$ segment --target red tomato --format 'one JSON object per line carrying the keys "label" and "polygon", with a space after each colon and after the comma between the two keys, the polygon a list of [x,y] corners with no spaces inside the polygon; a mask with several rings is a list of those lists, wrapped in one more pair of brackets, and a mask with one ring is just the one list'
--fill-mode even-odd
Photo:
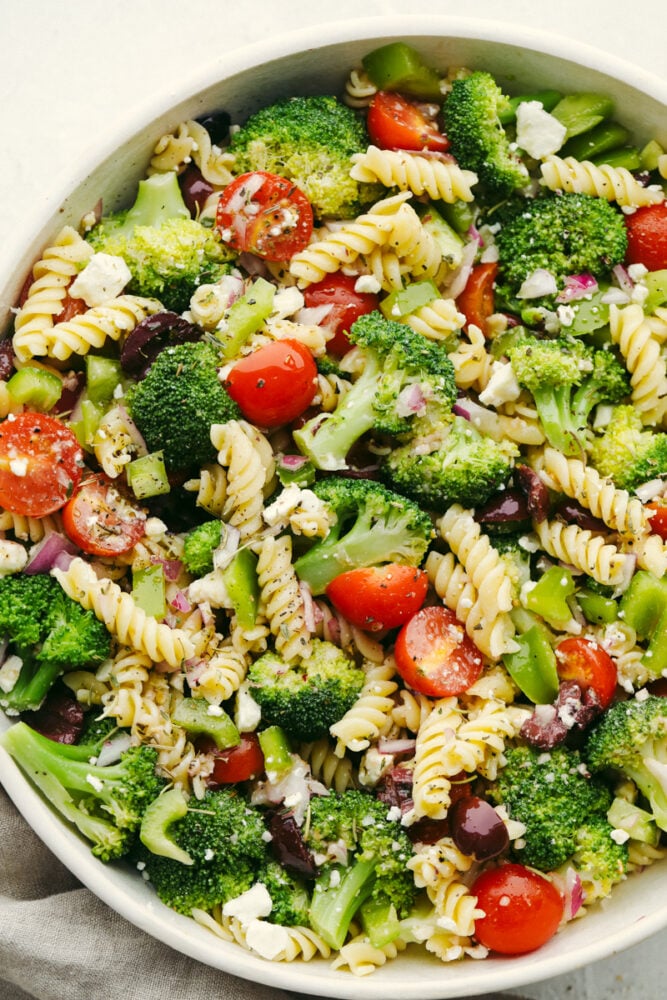
{"label": "red tomato", "polygon": [[667,541],[667,504],[663,501],[653,501],[646,504],[647,509],[652,512],[650,519],[650,526],[652,532],[660,536],[663,540]]}
{"label": "red tomato", "polygon": [[428,588],[428,577],[425,571],[405,565],[392,563],[381,567],[359,568],[339,574],[326,588],[326,594],[340,613],[352,624],[362,629],[373,631],[400,626],[413,616],[423,604]]}
{"label": "red tomato", "polygon": [[79,548],[90,554],[100,556],[113,556],[129,551],[145,534],[145,515],[122,496],[113,483],[101,473],[85,479],[63,509],[63,527],[67,535]]}
{"label": "red tomato", "polygon": [[82,476],[83,452],[74,434],[55,417],[43,413],[24,412],[7,418],[0,426],[0,506],[14,513],[25,516],[41,517],[60,509],[77,486]]}
{"label": "red tomato", "polygon": [[63,302],[63,306],[60,313],[53,320],[54,324],[69,321],[78,315],[85,313],[88,309],[88,307],[82,298],[74,298],[67,294]]}
{"label": "red tomato", "polygon": [[355,290],[356,277],[337,272],[312,285],[304,290],[304,300],[307,308],[331,305],[329,313],[323,318],[320,325],[332,329],[335,335],[327,345],[327,351],[340,356],[350,349],[351,345],[346,335],[353,323],[362,315],[373,311],[378,308],[378,296],[371,293],[360,293]]}
{"label": "red tomato", "polygon": [[570,680],[576,682],[583,691],[592,687],[604,710],[611,704],[617,684],[617,671],[615,663],[603,647],[592,640],[581,637],[570,637],[559,643],[555,648],[558,675],[561,680]]}
{"label": "red tomato", "polygon": [[264,757],[257,735],[253,732],[241,733],[241,741],[238,745],[221,750],[217,748],[214,741],[207,737],[201,737],[197,742],[197,750],[211,755],[214,759],[213,770],[207,780],[207,784],[211,787],[228,784],[232,784],[253,779],[259,776],[264,770]]}
{"label": "red tomato", "polygon": [[396,670],[413,689],[433,697],[446,697],[458,695],[466,691],[479,677],[483,668],[482,656],[466,633],[464,627],[451,610],[442,606],[429,606],[418,611],[399,633],[395,646]]}
{"label": "red tomato", "polygon": [[642,263],[650,272],[667,268],[667,201],[656,204],[642,207],[631,214],[624,217],[628,236],[627,263]]}
{"label": "red tomato", "polygon": [[398,93],[380,91],[374,95],[368,109],[367,128],[372,141],[377,147],[389,149],[445,151],[449,145],[448,139],[439,130],[436,124],[426,116],[419,106],[409,101]]}
{"label": "red tomato", "polygon": [[317,391],[317,368],[311,352],[300,342],[289,340],[277,340],[262,347],[238,361],[230,370],[225,384],[229,394],[237,403],[248,420],[262,427],[276,427],[290,422],[303,413],[312,401]]}
{"label": "red tomato", "polygon": [[481,263],[474,266],[463,291],[456,300],[457,307],[466,316],[466,325],[472,323],[486,333],[487,318],[494,312],[494,285],[498,268],[497,262]]}
{"label": "red tomato", "polygon": [[504,954],[521,954],[533,951],[545,944],[556,932],[563,916],[564,906],[563,900],[555,886],[539,873],[520,864],[507,863],[497,868],[484,871],[471,886],[471,894],[477,897],[477,906],[484,911],[485,916],[477,919],[475,925],[475,935],[478,941],[490,950]]}
{"label": "red tomato", "polygon": [[235,250],[250,252],[270,261],[285,260],[308,245],[313,228],[313,214],[311,205],[304,193],[291,181],[284,177],[262,171],[241,174],[225,188],[219,199],[216,214],[216,227],[220,230],[223,241]]}

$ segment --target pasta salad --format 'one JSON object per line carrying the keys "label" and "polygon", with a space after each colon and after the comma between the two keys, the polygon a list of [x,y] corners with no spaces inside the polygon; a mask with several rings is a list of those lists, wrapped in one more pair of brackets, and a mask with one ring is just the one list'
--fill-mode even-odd
{"label": "pasta salad", "polygon": [[113,213],[99,207],[55,236],[31,269],[0,352],[0,706],[14,722],[0,743],[103,863],[130,863],[166,905],[269,961],[328,959],[334,968],[364,976],[411,947],[446,962],[531,952],[665,853],[667,732],[667,433],[667,155],[654,138],[637,147],[604,93],[507,93],[484,67],[431,67],[410,45],[394,42],[367,53],[339,95],[296,96],[266,105],[240,123],[222,111],[180,124],[158,140],[131,206]]}

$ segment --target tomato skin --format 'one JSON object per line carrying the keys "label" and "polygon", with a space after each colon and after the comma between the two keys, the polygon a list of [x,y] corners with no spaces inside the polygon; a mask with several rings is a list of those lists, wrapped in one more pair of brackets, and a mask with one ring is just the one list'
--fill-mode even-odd
{"label": "tomato skin", "polygon": [[613,660],[601,645],[591,640],[581,637],[569,637],[558,644],[555,649],[558,675],[561,680],[568,680],[576,682],[582,690],[592,689],[597,696],[603,710],[609,707],[613,699],[617,684],[617,669]]}
{"label": "tomato skin", "polygon": [[255,171],[238,176],[221,193],[216,212],[216,227],[220,230],[223,241],[235,250],[252,253],[267,260],[276,261],[285,260],[308,245],[313,228],[313,210],[305,194],[291,181],[284,177],[263,171]]}
{"label": "tomato skin", "polygon": [[479,942],[491,950],[503,954],[524,954],[540,948],[556,933],[564,913],[564,902],[555,886],[539,873],[520,864],[508,863],[497,868],[485,870],[473,884],[470,890],[471,894],[477,897],[477,906],[485,912],[485,916],[477,919],[475,923],[475,936]]}
{"label": "tomato skin", "polygon": [[401,625],[411,618],[422,606],[428,589],[428,577],[425,571],[402,564],[388,564],[381,567],[359,568],[339,574],[326,588],[326,594],[339,612],[352,624],[364,630],[376,631]]}
{"label": "tomato skin", "polygon": [[78,485],[82,474],[83,452],[74,434],[58,419],[47,414],[26,411],[9,417],[0,424],[0,505],[13,513],[25,516],[41,517],[61,509]]}
{"label": "tomato skin", "polygon": [[665,541],[667,541],[667,504],[663,501],[653,501],[646,504],[646,508],[652,512],[650,519],[650,530]]}
{"label": "tomato skin", "polygon": [[145,534],[145,515],[122,497],[113,483],[100,473],[85,479],[63,509],[62,514],[64,531],[73,543],[88,554],[100,556],[113,556],[129,551]]}
{"label": "tomato skin", "polygon": [[262,347],[238,361],[229,371],[225,384],[229,394],[238,404],[247,420],[262,427],[276,427],[290,422],[302,414],[311,403],[317,391],[317,368],[311,352],[300,342],[285,339],[272,342]]}
{"label": "tomato skin", "polygon": [[378,147],[388,149],[446,151],[449,145],[448,139],[442,134],[434,123],[428,119],[418,106],[395,92],[377,91],[369,105],[366,125],[372,142]]}
{"label": "tomato skin", "polygon": [[200,737],[197,742],[197,750],[211,755],[214,760],[213,769],[207,780],[207,786],[214,788],[224,785],[237,783],[257,778],[264,770],[264,756],[256,733],[252,732],[241,733],[241,741],[238,745],[221,750],[217,748],[214,741],[208,737]]}
{"label": "tomato skin", "polygon": [[346,334],[350,327],[360,316],[378,309],[379,297],[372,293],[363,293],[355,291],[356,277],[337,272],[309,286],[303,291],[305,306],[309,308],[327,305],[332,306],[330,311],[320,324],[333,330],[335,336],[327,343],[327,352],[340,356],[350,350],[351,344]]}
{"label": "tomato skin", "polygon": [[466,633],[464,627],[451,610],[442,606],[427,606],[418,611],[402,629],[397,638],[394,651],[398,673],[414,690],[433,697],[446,697],[458,695],[466,691],[479,677],[483,668],[482,656]]}
{"label": "tomato skin", "polygon": [[628,247],[625,261],[629,264],[639,263],[644,265],[650,272],[667,268],[667,203],[663,202],[641,207],[631,214],[624,217],[628,239]]}
{"label": "tomato skin", "polygon": [[498,262],[489,262],[476,265],[473,267],[463,292],[459,295],[456,301],[457,307],[466,316],[466,325],[473,324],[486,333],[488,317],[494,312],[494,286],[498,269]]}

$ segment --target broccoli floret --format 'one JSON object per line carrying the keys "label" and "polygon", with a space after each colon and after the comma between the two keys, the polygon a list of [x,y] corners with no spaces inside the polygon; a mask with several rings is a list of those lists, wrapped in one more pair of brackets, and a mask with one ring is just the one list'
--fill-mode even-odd
{"label": "broccoli floret", "polygon": [[453,81],[450,92],[443,105],[444,124],[451,150],[461,167],[475,171],[481,181],[493,195],[505,196],[526,186],[529,181],[528,170],[519,157],[514,153],[499,117],[501,113],[509,108],[509,98],[505,96],[490,73],[482,71],[475,71],[469,75]]}
{"label": "broccoli floret", "polygon": [[414,904],[417,893],[412,875],[406,865],[413,852],[410,840],[400,823],[387,818],[387,806],[367,793],[350,790],[343,793],[313,798],[310,805],[310,817],[305,839],[310,848],[326,856],[328,844],[336,844],[336,850],[328,857],[339,858],[341,842],[348,850],[348,861],[344,866],[332,861],[324,865],[322,873],[315,882],[310,912],[310,925],[334,948],[341,948],[351,922],[360,906],[370,899],[376,904],[375,922],[380,920],[378,911],[406,917]]}
{"label": "broccoli floret", "polygon": [[453,365],[441,346],[426,339],[406,325],[385,319],[378,310],[361,316],[351,327],[348,339],[357,346],[364,363],[363,371],[352,387],[342,398],[333,412],[318,414],[294,432],[294,438],[301,451],[321,470],[338,470],[346,467],[346,456],[357,440],[371,430],[398,436],[407,435],[412,437],[428,426],[438,424],[450,418],[452,405],[457,395]]}
{"label": "broccoli floret", "polygon": [[323,479],[311,488],[336,518],[326,537],[318,541],[295,561],[295,568],[300,579],[307,583],[314,594],[322,594],[330,582],[341,573],[357,567],[378,566],[392,561],[417,566],[422,561],[433,535],[433,526],[430,518],[417,504],[374,481],[341,478]]}
{"label": "broccoli floret", "polygon": [[270,913],[267,917],[268,922],[288,926],[308,926],[309,920],[310,894],[305,885],[297,878],[291,874],[276,861],[268,861],[258,874],[257,881],[264,885],[271,897],[272,905]]}
{"label": "broccoli floret", "polygon": [[193,292],[201,284],[216,281],[229,270],[230,252],[221,242],[214,231],[193,220],[182,198],[176,174],[172,171],[156,175],[140,182],[136,201],[130,209],[105,217],[86,235],[94,250],[123,258],[133,276],[126,289],[131,293],[158,299],[167,309],[179,313],[187,309]]}
{"label": "broccoli floret", "polygon": [[23,722],[18,722],[0,738],[2,745],[58,812],[92,843],[92,852],[106,862],[129,853],[144,812],[149,803],[156,798],[165,783],[156,775],[157,751],[145,745],[130,748],[122,754],[119,762],[106,766],[89,763],[83,748],[53,741],[33,730]]}
{"label": "broccoli floret", "polygon": [[580,875],[586,905],[609,895],[614,885],[623,880],[628,869],[628,849],[625,843],[619,844],[611,837],[614,829],[605,817],[595,815],[577,832],[575,851],[571,859],[571,863]]}
{"label": "broccoli floret", "polygon": [[381,188],[356,181],[349,175],[352,154],[366,151],[369,141],[364,123],[357,113],[331,96],[301,96],[279,101],[258,111],[232,136],[230,150],[234,153],[236,173],[263,170],[289,178],[306,194],[316,215],[352,218],[377,197]]}
{"label": "broccoli floret", "polygon": [[383,477],[389,486],[434,511],[442,512],[455,502],[467,507],[473,507],[484,502],[508,481],[513,466],[512,459],[519,453],[514,445],[501,444],[482,434],[465,418],[456,416],[444,428],[443,440],[437,442],[435,450],[428,450],[419,438],[390,452],[382,464]]}
{"label": "broccoli floret", "polygon": [[329,642],[313,639],[311,655],[301,660],[288,663],[275,653],[266,651],[250,668],[248,674],[250,692],[259,705],[265,722],[282,727],[289,736],[299,741],[315,740],[326,734],[330,726],[337,722],[356,701],[364,681],[364,674],[338,647]]}
{"label": "broccoli floret", "polygon": [[611,353],[602,349],[597,350],[584,346],[581,341],[562,337],[554,339],[540,339],[525,332],[513,339],[507,350],[517,381],[532,394],[543,430],[550,444],[567,455],[581,455],[585,449],[588,418],[594,407],[601,402],[617,403],[628,394],[630,388],[627,372]]}
{"label": "broccoli floret", "polygon": [[[494,239],[499,252],[498,293],[501,298],[512,300],[517,294],[526,278],[538,269],[546,269],[555,279],[558,290],[563,288],[565,276],[586,273],[598,278],[606,277],[613,267],[624,260],[627,247],[627,236],[622,213],[605,199],[582,194],[560,194],[548,193],[533,199],[514,199],[493,212],[493,222],[501,226]],[[530,300],[534,303],[553,304],[553,295]]]}
{"label": "broccoli floret", "polygon": [[611,770],[620,772],[631,779],[648,802],[657,826],[662,830],[667,830],[667,707],[664,699],[652,695],[644,700],[632,699],[616,703],[609,708],[590,732],[584,750],[585,759],[593,772]]}
{"label": "broccoli floret", "polygon": [[603,434],[593,439],[590,446],[592,462],[602,476],[611,478],[618,488],[634,491],[637,487],[667,473],[667,434],[645,427],[638,412],[629,404],[614,407]]}
{"label": "broccoli floret", "polygon": [[579,831],[598,817],[605,818],[613,796],[602,781],[588,774],[578,751],[561,746],[546,754],[526,746],[506,749],[506,764],[488,793],[493,802],[505,805],[511,818],[524,824],[527,828],[522,838],[525,846],[513,849],[518,861],[543,871],[552,871],[566,862],[577,850]]}
{"label": "broccoli floret", "polygon": [[160,353],[144,379],[130,389],[126,400],[132,417],[145,439],[149,452],[162,451],[167,470],[171,472],[188,471],[215,459],[216,453],[210,439],[210,425],[240,418],[240,411],[218,379],[219,354],[215,345],[203,341],[167,347]]}
{"label": "broccoli floret", "polygon": [[188,571],[199,578],[213,570],[213,553],[220,544],[222,537],[222,522],[218,520],[209,520],[195,527],[185,537],[184,542],[183,561]]}
{"label": "broccoli floret", "polygon": [[242,894],[256,882],[259,870],[267,861],[266,829],[261,812],[249,806],[244,797],[231,787],[207,792],[201,800],[190,799],[186,815],[170,824],[169,838],[192,859],[193,865],[188,865],[164,856],[153,854],[142,846],[136,857],[143,863],[159,897],[165,904],[181,913],[190,914],[193,908],[210,909]]}
{"label": "broccoli floret", "polygon": [[11,714],[39,708],[56,679],[65,672],[101,663],[110,655],[111,637],[107,629],[94,615],[65,594],[57,581],[48,574],[15,574],[0,578],[0,634],[5,636],[22,662],[18,675],[10,690],[0,690],[0,705]]}

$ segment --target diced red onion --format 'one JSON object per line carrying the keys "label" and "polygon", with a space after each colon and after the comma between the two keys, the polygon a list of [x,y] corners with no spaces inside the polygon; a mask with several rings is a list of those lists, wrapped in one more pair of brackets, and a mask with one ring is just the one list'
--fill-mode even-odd
{"label": "diced red onion", "polygon": [[178,590],[171,598],[169,603],[176,611],[187,614],[192,610],[193,606],[183,591]]}
{"label": "diced red onion", "polygon": [[598,284],[595,278],[591,274],[585,273],[575,275],[569,275],[564,278],[565,283],[563,288],[556,297],[556,302],[561,303],[566,303],[584,298],[598,290]]}
{"label": "diced red onion", "polygon": [[401,756],[414,753],[416,744],[416,740],[407,738],[401,739],[389,739],[381,737],[378,742],[378,753],[383,754],[397,756]]}
{"label": "diced red onion", "polygon": [[199,679],[206,669],[206,663],[198,657],[193,657],[185,661],[185,674],[189,687],[196,689],[199,683]]}
{"label": "diced red onion", "polygon": [[470,276],[478,249],[478,243],[474,240],[464,245],[461,262],[459,266],[454,272],[446,290],[449,297],[456,299],[463,292]]}
{"label": "diced red onion", "polygon": [[121,732],[104,743],[97,758],[97,765],[104,766],[115,763],[120,760],[121,754],[128,750],[131,745],[131,736],[129,732]]}
{"label": "diced red onion", "polygon": [[59,557],[65,553],[73,557],[79,552],[77,548],[66,536],[54,531],[45,535],[43,539],[30,549],[28,561],[24,569],[24,573],[31,575],[50,572]]}
{"label": "diced red onion", "polygon": [[564,909],[563,920],[568,921],[574,918],[580,909],[584,902],[584,896],[581,879],[576,870],[569,865],[564,873],[553,873],[551,877],[554,885],[558,890],[562,897],[564,902]]}
{"label": "diced red onion", "polygon": [[466,400],[466,405],[455,403],[452,407],[452,412],[456,415],[460,416],[468,420],[472,419],[471,418],[471,413]]}
{"label": "diced red onion", "polygon": [[162,565],[164,573],[165,579],[170,582],[174,582],[178,579],[183,567],[182,561],[176,559],[170,560],[153,558],[153,563]]}
{"label": "diced red onion", "polygon": [[401,417],[406,417],[424,412],[426,405],[426,401],[421,386],[417,383],[411,383],[401,390],[396,401],[396,414]]}
{"label": "diced red onion", "polygon": [[315,632],[316,628],[315,605],[311,589],[305,581],[299,581],[299,589],[303,603],[304,617],[304,623],[306,628],[311,634]]}
{"label": "diced red onion", "polygon": [[295,471],[299,469],[308,462],[307,457],[302,455],[286,454],[281,457],[279,462],[280,466],[290,471]]}
{"label": "diced red onion", "polygon": [[264,260],[248,252],[242,252],[238,258],[238,263],[251,277],[255,277],[259,276],[267,278],[271,277],[267,264]]}
{"label": "diced red onion", "polygon": [[480,247],[483,245],[483,240],[480,232],[477,227],[473,224],[471,224],[468,229],[466,234],[472,241],[476,241]]}
{"label": "diced red onion", "polygon": [[52,568],[54,568],[66,572],[75,556],[70,552],[63,550],[55,557]]}
{"label": "diced red onion", "polygon": [[625,266],[621,264],[617,264],[612,270],[612,273],[619,287],[625,292],[630,295],[634,288],[634,283]]}

